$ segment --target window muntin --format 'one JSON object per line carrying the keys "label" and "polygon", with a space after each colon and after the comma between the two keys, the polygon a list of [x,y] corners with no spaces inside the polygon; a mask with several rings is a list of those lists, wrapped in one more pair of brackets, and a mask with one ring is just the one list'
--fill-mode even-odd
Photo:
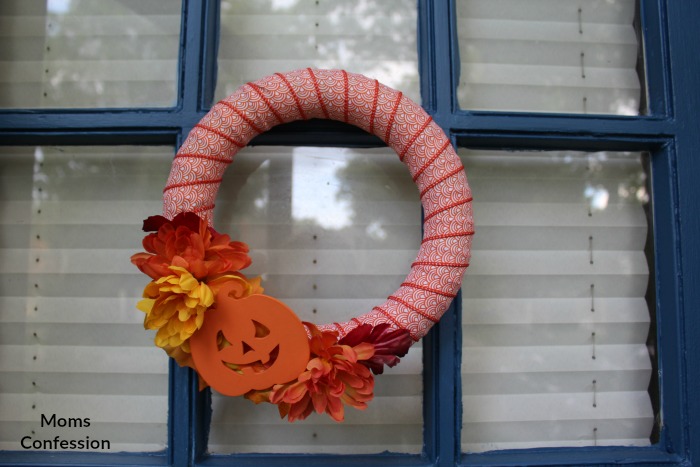
{"label": "window muntin", "polygon": [[477,229],[469,274],[465,278],[462,293],[462,451],[471,452],[542,447],[602,446],[606,445],[649,446],[656,417],[648,388],[652,375],[652,363],[647,343],[655,305],[645,299],[649,287],[654,288],[646,251],[650,246],[647,178],[641,153],[523,152],[477,151],[460,150],[476,200],[474,207]]}
{"label": "window muntin", "polygon": [[[162,174],[167,172],[173,152],[173,147],[106,147],[0,147],[0,207],[3,214],[0,225],[0,409],[0,449],[23,451],[20,440],[27,435],[34,440],[49,440],[57,436],[66,440],[109,440],[110,452],[162,451],[166,446],[168,407],[168,360],[166,354],[152,344],[153,334],[143,330],[143,314],[134,308],[145,285],[143,275],[128,261],[131,254],[137,251],[142,237],[139,222],[161,209]],[[41,414],[63,418],[89,418],[89,427],[41,426]]]}
{"label": "window muntin", "polygon": [[459,106],[466,110],[524,111],[587,114],[638,115],[645,112],[644,72],[642,63],[637,0],[599,0],[584,2],[569,0],[533,0],[526,2],[515,0],[456,0],[456,20],[461,74],[457,91]]}
{"label": "window muntin", "polygon": [[177,97],[177,73],[181,23],[181,5],[179,1],[157,2],[144,2],[140,0],[11,0],[0,3],[0,108],[76,108],[99,107],[161,107],[174,105]]}
{"label": "window muntin", "polygon": [[[342,322],[366,312],[384,300],[405,278],[420,243],[420,202],[411,176],[392,150],[295,147],[250,147],[240,152],[226,174],[217,198],[214,223],[217,229],[249,244],[253,264],[243,272],[250,276],[262,275],[266,293],[283,301],[303,320],[318,323]],[[212,391],[212,415],[208,451],[215,454],[256,452],[273,453],[307,453],[366,454],[387,451],[417,454],[423,450],[422,371],[422,346],[416,343],[398,366],[375,378],[375,396],[365,412],[346,406],[344,424],[335,423],[326,415],[313,414],[303,422],[290,423],[280,419],[276,406],[268,404],[256,405],[246,399],[221,396]]]}
{"label": "window muntin", "polygon": [[272,0],[250,2],[245,0],[223,0],[221,6],[221,26],[218,61],[217,101],[230,95],[238,86],[274,73],[309,67],[345,70],[366,75],[401,91],[416,102],[421,102],[418,66],[417,28],[417,10],[415,0],[393,0],[389,2],[373,0]]}

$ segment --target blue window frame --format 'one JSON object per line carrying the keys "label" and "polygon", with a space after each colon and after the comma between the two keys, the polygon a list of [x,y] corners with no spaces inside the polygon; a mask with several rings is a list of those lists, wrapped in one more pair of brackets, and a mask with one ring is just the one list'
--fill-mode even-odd
{"label": "blue window frame", "polygon": [[[445,0],[419,0],[419,53],[424,106],[458,146],[510,149],[634,150],[651,153],[656,259],[655,263],[660,399],[663,423],[658,444],[643,448],[609,448],[541,449],[464,455],[460,452],[459,349],[459,299],[425,340],[424,371],[424,453],[420,456],[392,455],[364,456],[207,456],[205,446],[209,421],[209,395],[198,391],[193,373],[170,362],[169,446],[165,454],[73,454],[30,452],[0,452],[0,465],[30,464],[193,465],[481,465],[605,465],[624,463],[651,465],[700,465],[700,399],[693,394],[700,385],[700,213],[700,189],[694,178],[700,173],[700,110],[700,62],[698,58],[696,25],[700,23],[700,3],[687,0],[640,0],[647,76],[649,115],[631,117],[462,111],[458,107],[454,91],[458,76],[454,4]],[[212,0],[184,0],[180,59],[179,96],[176,107],[164,109],[55,110],[0,110],[0,145],[45,144],[179,144],[210,106],[215,84],[219,4]],[[287,124],[258,137],[259,144],[374,145],[379,141],[345,125],[324,121]]]}

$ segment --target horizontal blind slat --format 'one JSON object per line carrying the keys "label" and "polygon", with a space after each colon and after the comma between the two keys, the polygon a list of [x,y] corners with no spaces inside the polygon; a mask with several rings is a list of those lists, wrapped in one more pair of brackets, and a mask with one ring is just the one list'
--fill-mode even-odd
{"label": "horizontal blind slat", "polygon": [[6,210],[2,220],[4,224],[23,224],[30,223],[37,226],[61,224],[68,225],[82,225],[86,220],[92,223],[98,223],[104,225],[122,225],[125,219],[144,219],[154,213],[162,212],[162,200],[144,200],[141,204],[127,201],[95,201],[41,201],[41,212],[36,212],[39,210],[32,201],[10,201],[3,204]]}
{"label": "horizontal blind slat", "polygon": [[543,42],[569,43],[613,46],[618,45],[633,45],[636,51],[637,39],[633,30],[626,24],[587,23],[585,28],[578,29],[578,23],[550,21],[526,21],[515,19],[459,18],[456,25],[460,30],[460,41],[469,41],[477,39],[500,41],[514,41],[537,42],[538,47]]}
{"label": "horizontal blind slat", "polygon": [[543,225],[550,226],[605,227],[626,227],[637,226],[646,228],[647,222],[643,211],[632,205],[622,205],[608,206],[605,210],[593,211],[589,214],[588,205],[581,203],[577,204],[573,203],[496,203],[484,202],[474,204],[474,216],[478,221],[477,228],[482,225],[491,226],[499,226],[506,225],[516,227],[539,226]]}
{"label": "horizontal blind slat", "polygon": [[573,393],[537,395],[533,394],[501,395],[497,397],[486,395],[466,396],[464,400],[464,419],[469,420],[468,425],[484,422],[497,422],[506,423],[510,422],[552,420],[559,422],[570,420],[640,419],[647,420],[651,415],[651,408],[646,390],[641,392],[597,392],[595,407],[593,403],[592,393]]}
{"label": "horizontal blind slat", "polygon": [[462,318],[462,323],[466,326],[484,324],[511,324],[566,323],[571,324],[594,323],[622,323],[649,322],[650,318],[646,301],[641,297],[607,297],[594,299],[595,311],[592,312],[591,301],[590,297],[583,298],[569,297],[544,299],[524,298],[511,299],[502,297],[475,298],[463,296],[462,305],[463,309],[467,311]]}
{"label": "horizontal blind slat", "polygon": [[98,395],[102,394],[163,396],[163,390],[168,384],[168,372],[153,374],[145,373],[125,375],[118,373],[74,373],[70,372],[52,373],[45,372],[39,369],[35,371],[24,371],[20,372],[4,371],[0,373],[0,392],[5,393],[32,393],[36,391],[37,385],[41,390],[42,394],[88,394]]}
{"label": "horizontal blind slat", "polygon": [[595,333],[595,346],[607,344],[633,344],[645,341],[649,330],[648,320],[637,323],[593,323],[571,324],[546,323],[532,324],[512,324],[470,325],[463,328],[462,338],[464,346],[494,346],[505,345],[509,346],[574,345],[584,345],[593,341],[591,334]]}
{"label": "horizontal blind slat", "polygon": [[[112,82],[124,83],[123,82],[133,83],[153,81],[165,82],[177,80],[176,72],[177,60],[123,60],[111,59],[107,61],[99,60],[70,60],[59,59],[36,62],[26,61],[21,63],[21,69],[13,64],[11,74],[5,75],[2,82],[35,82],[41,84],[43,80],[43,76],[27,71],[48,68],[53,72],[62,75],[62,85],[74,83],[78,85],[88,82],[98,82],[108,84]],[[141,66],[144,62],[148,62],[148,67]],[[137,73],[132,72],[135,68],[141,70]]]}
{"label": "horizontal blind slat", "polygon": [[9,421],[35,421],[40,416],[35,412],[25,410],[33,404],[37,405],[38,413],[42,413],[49,417],[53,414],[69,414],[73,418],[89,418],[91,423],[166,423],[168,402],[165,395],[156,396],[136,395],[101,395],[79,394],[68,395],[58,394],[6,394],[0,402],[0,420]]}
{"label": "horizontal blind slat", "polygon": [[602,251],[631,251],[643,249],[647,239],[647,226],[587,226],[585,229],[577,226],[521,226],[499,225],[484,225],[480,223],[476,227],[477,233],[474,238],[472,251],[489,250],[499,250],[510,251],[518,249],[540,251],[544,250],[565,251],[586,250],[593,251],[594,255]]}
{"label": "horizontal blind slat", "polygon": [[[651,366],[646,345],[638,344],[594,345],[591,339],[587,345],[529,346],[486,347],[465,347],[462,369],[463,374],[478,373],[536,372],[553,371],[562,372],[603,370],[603,371],[639,369],[650,370]],[[571,364],[576,361],[576,365]]]}
{"label": "horizontal blind slat", "polygon": [[[410,266],[411,257],[416,253],[412,250],[389,250],[369,251],[357,250],[351,255],[345,250],[270,250],[260,249],[250,253],[256,271],[274,271],[278,274],[297,274],[301,275],[330,274],[362,275],[369,271],[376,275],[396,275],[407,272]],[[57,249],[0,249],[0,274],[13,273],[25,273],[48,274],[69,271],[73,273],[87,273],[122,274],[137,273],[136,267],[127,260],[136,250],[117,250]]]}
{"label": "horizontal blind slat", "polygon": [[63,372],[92,373],[97,374],[101,373],[138,374],[167,374],[167,357],[162,350],[153,346],[144,348],[140,347],[105,346],[78,346],[68,343],[64,345],[46,346],[37,343],[37,345],[0,345],[0,372],[30,372],[41,371],[46,373]]}
{"label": "horizontal blind slat", "polygon": [[47,323],[33,323],[29,326],[25,323],[8,323],[4,322],[0,330],[0,341],[7,345],[21,345],[27,342],[31,342],[33,337],[43,346],[62,345],[68,342],[80,342],[82,346],[108,346],[149,347],[153,345],[153,338],[143,331],[143,325],[139,323],[129,324],[118,324],[110,323],[108,327],[103,323],[71,323],[67,324]]}
{"label": "horizontal blind slat", "polygon": [[580,66],[570,66],[556,65],[546,66],[501,64],[487,63],[462,63],[463,71],[461,82],[476,84],[482,84],[488,87],[502,86],[504,88],[511,86],[527,87],[532,86],[546,86],[550,92],[555,92],[559,89],[577,89],[598,88],[602,90],[612,88],[625,89],[638,92],[640,87],[636,71],[619,68],[615,69],[588,67],[583,78]]}
{"label": "horizontal blind slat", "polygon": [[632,276],[607,276],[602,278],[594,274],[581,274],[576,276],[546,275],[531,276],[526,274],[520,275],[470,275],[463,283],[462,290],[463,294],[473,298],[491,298],[495,296],[500,296],[506,298],[536,298],[540,299],[574,297],[579,298],[586,297],[590,298],[590,285],[594,284],[595,297],[636,297],[643,296],[647,288],[648,282],[648,276],[644,274]]}
{"label": "horizontal blind slat", "polygon": [[[532,21],[541,21],[545,19],[552,21],[567,21],[578,25],[578,11],[579,3],[571,0],[530,0],[526,8],[513,8],[514,3],[519,2],[511,0],[469,0],[469,9],[460,8],[456,10],[459,18],[470,17],[501,19],[518,19]],[[635,9],[635,0],[619,0],[612,2],[605,0],[590,0],[585,9],[586,21],[592,23],[621,24],[628,24],[633,20]]]}
{"label": "horizontal blind slat", "polygon": [[[255,2],[249,2],[244,0],[226,2],[223,8],[223,16],[230,12],[244,16],[252,14],[279,15],[293,14],[298,15],[307,15],[313,12],[324,15],[338,14],[348,11],[355,11],[358,6],[357,0],[335,0],[331,2],[312,0],[296,0],[292,2],[279,2],[275,0],[259,0]],[[361,4],[359,9],[368,16],[382,12],[389,13],[394,12],[403,16],[408,15],[416,15],[415,4],[414,0],[395,0],[389,3],[385,2]]]}
{"label": "horizontal blind slat", "polygon": [[[246,14],[222,15],[221,22],[227,26],[223,33],[223,38],[257,36],[262,37],[289,36],[302,35],[326,36],[331,40],[354,36],[371,37],[379,37],[386,36],[389,41],[407,49],[415,46],[415,37],[406,37],[406,43],[400,43],[397,39],[392,28],[376,28],[375,25],[412,26],[416,19],[416,15],[397,9],[395,14],[374,14],[370,17],[348,16],[331,16],[323,12],[315,12],[301,15],[287,14]],[[271,34],[264,34],[266,30]]]}
{"label": "horizontal blind slat", "polygon": [[580,275],[585,274],[605,276],[610,275],[639,275],[648,273],[648,265],[643,252],[637,251],[596,251],[592,253],[587,249],[588,245],[582,245],[582,251],[509,251],[475,250],[470,267],[470,277],[484,275],[550,275],[554,274],[567,275]]}
{"label": "horizontal blind slat", "polygon": [[[623,369],[619,368],[611,371],[590,370],[586,371],[536,371],[479,373],[478,376],[472,373],[462,374],[462,395],[477,395],[492,394],[496,395],[511,394],[549,394],[574,393],[588,390],[592,398],[594,380],[608,391],[643,391],[650,381],[650,369],[639,368]],[[545,443],[554,438],[542,438],[540,442]]]}

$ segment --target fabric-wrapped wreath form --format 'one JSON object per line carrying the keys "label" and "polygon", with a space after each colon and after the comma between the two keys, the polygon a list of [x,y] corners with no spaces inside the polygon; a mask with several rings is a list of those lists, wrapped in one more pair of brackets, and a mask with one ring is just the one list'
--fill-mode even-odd
{"label": "fabric-wrapped wreath form", "polygon": [[[193,367],[206,382],[223,394],[242,395],[256,402],[271,402],[279,405],[280,414],[292,421],[307,417],[312,411],[325,412],[338,421],[343,419],[343,403],[362,409],[372,397],[373,373],[380,374],[384,365],[394,366],[412,343],[423,337],[447,309],[459,289],[469,261],[473,226],[470,191],[464,169],[446,134],[420,106],[399,92],[364,76],[340,70],[308,69],[272,75],[242,86],[230,96],[216,104],[192,130],[175,157],[164,193],[163,215],[146,219],[144,230],[153,232],[144,239],[145,252],[134,255],[131,261],[154,280],[147,286],[138,308],[146,313],[145,327],[158,330],[155,342],[182,365]],[[211,226],[215,199],[225,169],[252,138],[278,124],[315,118],[336,120],[352,124],[384,140],[407,166],[419,190],[424,213],[424,235],[416,258],[403,284],[384,301],[366,313],[344,322],[316,325],[300,322],[302,337],[288,326],[283,333],[297,336],[294,344],[267,345],[264,357],[253,351],[252,339],[270,339],[270,324],[279,320],[256,311],[269,308],[290,312],[282,303],[261,294],[260,281],[249,279],[238,271],[248,265],[247,246],[215,231]],[[235,385],[236,378],[270,373],[287,347],[297,348],[298,362],[290,374],[278,376],[273,383],[265,379],[230,391],[226,383],[216,383],[220,376]],[[203,375],[204,358],[223,364]],[[222,326],[233,326],[248,337],[231,337],[233,332]],[[230,360],[254,354],[248,363]]]}

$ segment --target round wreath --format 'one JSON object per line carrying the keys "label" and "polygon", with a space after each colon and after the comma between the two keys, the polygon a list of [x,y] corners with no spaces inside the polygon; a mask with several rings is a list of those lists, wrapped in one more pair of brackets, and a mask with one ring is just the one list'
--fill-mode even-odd
{"label": "round wreath", "polygon": [[[470,191],[463,166],[444,132],[420,106],[397,91],[361,75],[339,70],[307,69],[278,73],[244,85],[227,98],[217,103],[191,131],[174,159],[164,193],[163,216],[152,216],[145,221],[144,252],[132,255],[132,262],[153,279],[146,288],[138,308],[146,313],[144,327],[157,330],[155,342],[180,363],[198,370],[202,387],[209,383],[223,394],[242,395],[254,401],[278,404],[281,415],[292,421],[304,418],[314,411],[327,413],[336,420],[343,420],[343,403],[362,409],[372,397],[373,377],[392,365],[439,320],[456,295],[469,262],[473,226]],[[305,342],[278,346],[249,365],[230,362],[234,351],[240,356],[240,342],[232,342],[227,331],[207,329],[224,315],[247,314],[238,308],[250,307],[252,326],[239,321],[234,325],[256,338],[267,337],[271,330],[254,318],[263,307],[289,312],[283,304],[262,294],[259,279],[250,279],[239,271],[249,265],[248,246],[214,230],[211,226],[214,202],[225,169],[253,137],[281,123],[314,118],[338,120],[358,127],[381,138],[407,166],[419,190],[424,213],[424,235],[416,258],[404,282],[385,301],[366,313],[344,322],[319,325],[300,323],[305,331]],[[222,383],[213,384],[220,374],[203,374],[203,359],[211,358],[226,365],[215,371],[234,374],[229,379],[273,373],[272,369],[283,347],[296,347],[302,362],[292,375],[278,376],[274,384],[265,379],[232,391]],[[214,344],[200,344],[206,334]],[[243,354],[253,349],[243,341]],[[212,348],[204,355],[203,347]]]}

